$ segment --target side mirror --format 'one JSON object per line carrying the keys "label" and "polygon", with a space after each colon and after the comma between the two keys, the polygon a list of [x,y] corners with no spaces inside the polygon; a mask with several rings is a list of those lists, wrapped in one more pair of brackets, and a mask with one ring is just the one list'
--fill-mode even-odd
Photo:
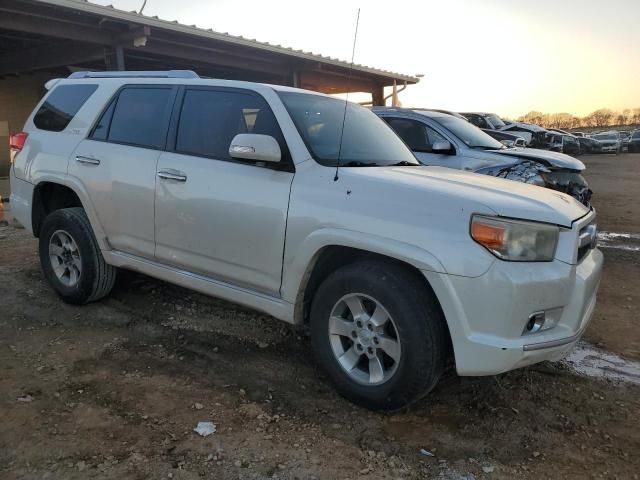
{"label": "side mirror", "polygon": [[272,136],[259,134],[238,134],[233,139],[229,148],[229,154],[231,158],[257,161],[262,162],[276,163],[281,161],[282,156],[279,144]]}
{"label": "side mirror", "polygon": [[432,144],[432,150],[431,148],[432,153],[449,154],[450,154],[452,150],[452,146],[450,142],[446,141],[437,141]]}

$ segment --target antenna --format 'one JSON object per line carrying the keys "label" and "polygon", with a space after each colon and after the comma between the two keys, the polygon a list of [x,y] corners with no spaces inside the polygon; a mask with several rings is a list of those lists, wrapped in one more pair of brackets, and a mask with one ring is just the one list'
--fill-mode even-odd
{"label": "antenna", "polygon": [[144,0],[142,5],[138,13],[139,14],[141,15],[147,3],[147,0]]}
{"label": "antenna", "polygon": [[341,129],[337,162],[336,165],[336,169],[334,178],[334,182],[338,180],[338,175],[341,157],[341,154],[346,117],[350,87],[351,78],[354,62],[355,51],[359,24],[360,8],[358,8],[353,42],[352,51],[351,61],[348,73],[347,80],[347,90],[344,107],[343,118]]}

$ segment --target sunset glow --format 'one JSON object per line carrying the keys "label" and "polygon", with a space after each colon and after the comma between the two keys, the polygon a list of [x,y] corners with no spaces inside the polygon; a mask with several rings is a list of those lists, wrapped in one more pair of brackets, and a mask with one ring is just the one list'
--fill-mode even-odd
{"label": "sunset glow", "polygon": [[[350,59],[356,9],[361,8],[360,26],[355,59],[356,63],[403,73],[425,75],[418,85],[410,87],[399,96],[404,106],[424,106],[464,111],[479,110],[492,111],[515,118],[532,110],[547,112],[569,112],[581,116],[602,107],[618,110],[640,106],[640,27],[640,3],[636,0],[621,0],[606,2],[599,0],[498,0],[408,1],[395,4],[380,1],[328,0],[313,3],[287,0],[237,2],[232,0],[184,0],[178,3],[170,0],[148,0],[144,14],[225,32],[344,59]],[[143,0],[100,0],[101,4],[113,3],[116,8],[138,10]]]}

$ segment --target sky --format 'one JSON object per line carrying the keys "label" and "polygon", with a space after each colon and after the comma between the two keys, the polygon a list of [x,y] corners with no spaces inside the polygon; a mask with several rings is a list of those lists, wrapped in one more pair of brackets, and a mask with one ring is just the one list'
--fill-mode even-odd
{"label": "sky", "polygon": [[[318,2],[298,0],[147,0],[144,14],[291,47],[350,61],[357,10],[361,9],[355,63],[412,75],[425,75],[418,84],[407,88],[399,97],[403,105],[466,111],[487,111],[513,118],[534,110],[550,113],[567,112],[582,116],[600,108],[622,109],[640,107],[640,0],[405,0],[399,3],[374,0],[325,0]],[[97,3],[127,10],[139,10],[144,0],[92,0]]]}

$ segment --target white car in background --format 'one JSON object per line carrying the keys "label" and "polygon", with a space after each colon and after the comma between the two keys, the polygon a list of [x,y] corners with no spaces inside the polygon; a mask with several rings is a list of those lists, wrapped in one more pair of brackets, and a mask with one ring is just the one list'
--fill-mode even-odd
{"label": "white car in background", "polygon": [[622,150],[622,143],[619,136],[617,132],[603,132],[592,135],[592,139],[596,140],[599,144],[601,148],[601,153],[611,153],[620,154]]}
{"label": "white car in background", "polygon": [[562,153],[539,149],[515,147],[509,148],[460,116],[432,110],[386,107],[374,107],[373,111],[387,122],[412,150],[420,162],[425,165],[435,165],[474,172],[550,188],[570,195],[585,205],[589,205],[592,192],[582,173],[585,168],[584,164],[573,157]]}
{"label": "white car in background", "polygon": [[373,409],[398,409],[419,399],[434,387],[452,357],[459,375],[491,375],[565,355],[583,334],[593,314],[604,257],[596,247],[595,212],[566,194],[526,184],[440,167],[422,167],[398,136],[368,109],[328,96],[288,87],[200,78],[192,72],[78,72],[47,84],[49,91],[28,119],[23,132],[12,136],[11,199],[14,216],[39,239],[39,256],[45,278],[64,301],[80,305],[109,295],[119,268],[133,270],[259,310],[284,321],[309,328],[313,352],[340,393],[357,403]]}

